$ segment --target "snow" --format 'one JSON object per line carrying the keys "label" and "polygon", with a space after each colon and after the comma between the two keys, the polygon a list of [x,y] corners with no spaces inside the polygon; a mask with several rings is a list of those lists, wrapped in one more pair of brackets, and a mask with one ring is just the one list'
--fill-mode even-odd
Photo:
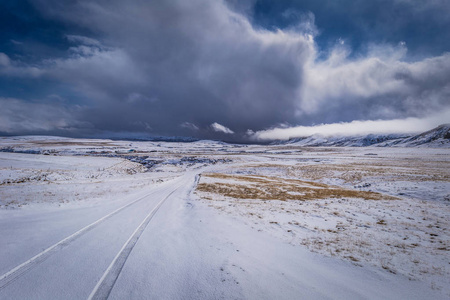
{"label": "snow", "polygon": [[375,134],[352,136],[323,136],[319,134],[307,137],[292,139],[286,142],[280,142],[284,144],[300,146],[319,147],[323,146],[356,147],[376,146],[379,147],[416,147],[439,148],[450,148],[450,124],[443,124],[429,131],[415,135],[399,134]]}
{"label": "snow", "polygon": [[[2,237],[0,252],[0,299],[86,299],[105,278],[115,278],[106,295],[111,299],[299,299],[448,299],[449,257],[449,149],[413,148],[304,148],[293,145],[236,145],[207,141],[187,143],[175,142],[91,140],[40,136],[0,138],[0,163],[0,233]],[[248,189],[261,189],[278,196],[269,200],[250,197],[246,194],[232,198],[215,189],[204,192],[200,186],[216,183],[221,187],[243,186]],[[367,200],[362,198],[321,196],[316,199],[300,200],[306,193],[300,189],[332,190],[362,197],[379,192],[383,200]],[[128,242],[144,220],[148,220],[133,245]],[[122,249],[129,249],[122,265],[114,263]],[[298,199],[282,199],[284,194]]]}

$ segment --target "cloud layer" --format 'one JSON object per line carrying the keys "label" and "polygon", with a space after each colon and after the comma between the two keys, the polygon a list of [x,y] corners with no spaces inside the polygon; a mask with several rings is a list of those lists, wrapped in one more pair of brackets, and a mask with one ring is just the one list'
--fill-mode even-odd
{"label": "cloud layer", "polygon": [[[21,55],[0,52],[0,86],[2,79],[6,86],[0,100],[8,107],[17,107],[1,120],[0,132],[8,134],[34,133],[40,131],[67,131],[71,134],[85,135],[116,131],[144,133],[154,135],[187,135],[208,138],[219,137],[237,141],[247,139],[246,131],[251,130],[261,134],[269,128],[341,122],[406,119],[411,120],[426,119],[450,107],[450,53],[410,61],[406,45],[400,41],[396,44],[368,44],[365,51],[356,55],[344,40],[331,43],[327,49],[318,48],[319,25],[314,23],[314,12],[287,12],[286,17],[299,16],[296,23],[282,29],[265,29],[252,23],[253,2],[195,0],[191,1],[103,1],[33,0],[33,4],[43,19],[55,22],[65,29],[60,42],[67,46],[56,54],[30,62]],[[60,99],[57,108],[46,110],[44,119],[29,110],[24,103],[42,109],[56,98]],[[26,84],[30,94],[10,86]],[[399,131],[407,131],[409,125],[401,123],[396,125]],[[228,124],[232,130],[219,124]]]}
{"label": "cloud layer", "polygon": [[449,110],[436,114],[426,118],[412,118],[388,120],[380,120],[358,121],[346,122],[330,124],[324,124],[312,126],[298,126],[287,128],[276,128],[255,132],[249,132],[249,136],[252,140],[257,141],[286,140],[294,138],[307,137],[317,135],[326,137],[333,136],[361,136],[371,134],[383,134],[406,133],[418,133],[426,131],[439,125],[444,124],[450,120],[450,108]]}

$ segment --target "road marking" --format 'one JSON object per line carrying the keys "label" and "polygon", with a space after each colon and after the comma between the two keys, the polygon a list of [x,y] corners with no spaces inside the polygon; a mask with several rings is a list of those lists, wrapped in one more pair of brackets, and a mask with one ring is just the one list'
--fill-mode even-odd
{"label": "road marking", "polygon": [[138,240],[148,224],[152,218],[164,202],[167,199],[176,191],[181,187],[179,187],[174,190],[157,204],[155,208],[150,212],[142,222],[136,229],[125,243],[104,273],[98,282],[89,296],[88,300],[106,299],[108,298],[121,271],[127,259]]}
{"label": "road marking", "polygon": [[128,207],[145,198],[155,193],[153,190],[152,192],[141,197],[117,209],[111,213],[105,216],[90,224],[76,232],[53,245],[21,264],[12,269],[6,273],[0,276],[0,289],[2,289],[10,283],[24,274],[40,263],[47,259],[50,255],[60,250],[79,237],[104,221]]}

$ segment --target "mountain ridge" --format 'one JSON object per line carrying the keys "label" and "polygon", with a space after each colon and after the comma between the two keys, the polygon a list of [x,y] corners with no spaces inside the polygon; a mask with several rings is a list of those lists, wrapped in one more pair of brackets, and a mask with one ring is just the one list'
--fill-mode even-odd
{"label": "mountain ridge", "polygon": [[300,146],[313,147],[329,146],[330,147],[365,147],[369,146],[384,147],[413,147],[450,148],[450,124],[443,124],[428,131],[417,134],[373,134],[354,136],[333,136],[327,137],[320,135],[315,135],[291,139],[287,141],[273,143],[276,144],[280,144]]}

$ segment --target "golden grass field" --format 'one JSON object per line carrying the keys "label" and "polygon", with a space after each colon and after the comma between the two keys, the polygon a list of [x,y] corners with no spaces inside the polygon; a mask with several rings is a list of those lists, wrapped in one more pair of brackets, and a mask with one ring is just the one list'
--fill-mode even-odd
{"label": "golden grass field", "polygon": [[216,179],[223,179],[229,181],[228,183],[222,182],[218,182],[208,183],[200,182],[197,187],[199,191],[218,194],[235,199],[282,200],[280,201],[293,200],[312,200],[334,198],[334,199],[345,198],[359,198],[367,200],[395,200],[399,198],[375,192],[352,190],[340,187],[315,182],[292,179],[283,179],[278,177],[260,176],[245,176],[222,174],[213,174],[203,174],[203,176]]}

